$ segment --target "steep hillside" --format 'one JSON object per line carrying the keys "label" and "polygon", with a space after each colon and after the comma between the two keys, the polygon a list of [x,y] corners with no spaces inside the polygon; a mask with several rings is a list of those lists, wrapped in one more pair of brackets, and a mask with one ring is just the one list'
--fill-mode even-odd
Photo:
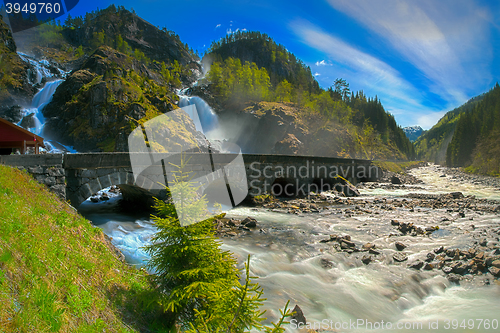
{"label": "steep hillside", "polygon": [[496,86],[483,96],[482,100],[475,105],[472,109],[462,115],[457,122],[455,132],[446,152],[446,164],[449,166],[467,166],[469,171],[492,175],[500,177],[500,87],[497,82]]}
{"label": "steep hillside", "polygon": [[177,96],[172,92],[173,88],[164,82],[164,77],[157,73],[149,70],[146,66],[135,59],[106,46],[102,46],[95,51],[84,63],[79,70],[73,72],[68,78],[57,90],[52,100],[43,111],[48,120],[45,129],[45,134],[52,138],[73,146],[80,151],[127,151],[127,136],[137,126],[137,121],[144,121],[174,108],[174,102]]}
{"label": "steep hillside", "polygon": [[415,142],[415,150],[418,158],[421,159],[439,164],[444,164],[446,159],[446,151],[449,144],[452,139],[456,126],[458,120],[463,113],[473,109],[476,104],[483,99],[484,94],[471,99],[463,105],[453,110],[446,113],[432,128],[421,135]]}
{"label": "steep hillside", "polygon": [[[73,52],[80,54],[80,61],[76,68],[57,90],[52,100],[43,111],[44,115],[48,120],[43,134],[50,138],[74,147],[79,151],[128,151],[127,138],[130,133],[138,124],[175,108],[178,100],[175,90],[194,81],[199,73],[200,67],[184,44],[179,41],[177,36],[165,30],[160,30],[125,9],[111,6],[105,10],[89,13],[85,17],[69,18],[59,35],[75,46],[81,43]],[[44,54],[50,53],[50,48],[44,48]]]}
{"label": "steep hillside", "polygon": [[117,8],[114,4],[106,9],[94,12],[89,12],[83,17],[68,18],[65,22],[65,26],[62,33],[66,40],[75,46],[83,45],[83,47],[94,48],[98,47],[104,44],[115,48],[121,51],[127,49],[123,42],[126,42],[132,51],[137,50],[141,52],[148,58],[159,62],[172,63],[176,61],[183,65],[192,64],[193,68],[197,68],[193,52],[189,49],[187,45],[181,42],[178,36],[165,28],[161,30],[121,6]]}
{"label": "steep hillside", "polygon": [[150,291],[146,273],[124,263],[118,250],[113,247],[102,231],[76,213],[74,209],[51,193],[27,174],[16,169],[0,165],[0,254],[0,332],[156,332],[163,324],[157,308],[146,309],[154,294]]}
{"label": "steep hillside", "polygon": [[[327,90],[321,89],[311,73],[310,69],[282,46],[275,43],[269,36],[256,32],[239,32],[212,44],[211,50],[204,58],[204,62],[212,60],[209,72],[199,86],[192,88],[191,93],[207,100],[217,111],[223,123],[231,124],[231,138],[237,141],[246,151],[268,153],[272,152],[361,158],[400,159],[413,158],[413,146],[402,130],[396,123],[393,116],[387,113],[378,99],[367,98],[361,91],[355,94],[350,92],[348,83],[340,79],[336,80],[334,85]],[[238,123],[239,118],[246,120]]]}
{"label": "steep hillside", "polygon": [[254,63],[260,68],[265,68],[269,74],[271,85],[276,86],[285,79],[293,85],[308,91],[310,93],[319,93],[320,89],[319,85],[312,75],[309,67],[304,64],[301,60],[296,58],[294,54],[290,52],[282,45],[276,43],[266,34],[261,33],[257,31],[245,32],[238,31],[225,37],[218,41],[212,43],[211,47],[208,54],[211,61],[222,62],[228,58],[240,59],[241,63],[249,62]]}

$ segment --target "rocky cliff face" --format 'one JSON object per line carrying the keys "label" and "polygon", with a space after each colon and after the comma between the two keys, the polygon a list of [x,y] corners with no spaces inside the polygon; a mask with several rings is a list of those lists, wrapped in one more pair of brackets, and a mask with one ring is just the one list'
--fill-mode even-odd
{"label": "rocky cliff face", "polygon": [[326,156],[341,157],[357,157],[357,148],[355,139],[346,128],[332,122],[328,122],[319,115],[311,115],[305,118],[301,111],[292,104],[269,102],[261,102],[239,107],[235,106],[219,111],[220,122],[229,140],[237,143],[245,153],[255,153]]}
{"label": "rocky cliff face", "polygon": [[20,59],[16,52],[17,48],[8,25],[3,20],[0,14],[0,117],[13,122],[18,122],[21,118],[19,105],[25,105],[29,103],[35,91],[29,82],[28,73],[29,66]]}
{"label": "rocky cliff face", "polygon": [[144,121],[165,112],[173,109],[176,96],[165,87],[160,85],[158,75],[147,68],[141,63],[109,47],[102,46],[86,60],[79,70],[72,72],[66,81],[62,83],[55,93],[51,103],[47,105],[43,112],[48,119],[45,129],[45,136],[73,146],[79,151],[127,151],[127,136],[137,125],[140,120]]}

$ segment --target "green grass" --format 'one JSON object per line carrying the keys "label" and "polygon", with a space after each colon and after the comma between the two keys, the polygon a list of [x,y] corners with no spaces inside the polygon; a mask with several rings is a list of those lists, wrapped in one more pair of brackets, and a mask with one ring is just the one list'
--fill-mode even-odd
{"label": "green grass", "polygon": [[147,304],[156,304],[145,272],[135,269],[120,261],[103,232],[79,215],[67,203],[63,202],[35,181],[26,173],[10,167],[0,166],[0,332],[160,332],[164,332],[161,312]]}
{"label": "green grass", "polygon": [[381,161],[373,161],[373,164],[379,167],[385,171],[389,171],[397,173],[403,173],[406,169],[417,165],[423,162],[421,161],[403,161],[399,162]]}

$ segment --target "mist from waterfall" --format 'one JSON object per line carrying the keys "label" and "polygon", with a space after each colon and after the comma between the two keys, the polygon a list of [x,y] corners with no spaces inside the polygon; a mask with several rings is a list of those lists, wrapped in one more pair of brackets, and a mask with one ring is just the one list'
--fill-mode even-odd
{"label": "mist from waterfall", "polygon": [[179,95],[180,100],[178,105],[182,108],[191,105],[195,105],[198,113],[198,117],[190,113],[189,109],[185,110],[193,121],[196,127],[196,130],[204,134],[208,141],[210,141],[212,147],[217,151],[227,153],[239,153],[240,149],[233,143],[231,143],[230,136],[227,128],[222,125],[218,116],[213,110],[208,103],[198,96],[187,96],[182,94],[182,91]]}
{"label": "mist from waterfall", "polygon": [[[223,139],[220,134],[219,127],[219,121],[218,117],[213,110],[202,98],[195,96],[190,97],[181,95],[179,103],[179,107],[185,107],[191,105],[195,105],[198,113],[199,123],[195,120],[193,120],[195,124],[197,130],[205,134],[208,139]],[[195,117],[188,112],[189,116],[193,119],[197,118]]]}

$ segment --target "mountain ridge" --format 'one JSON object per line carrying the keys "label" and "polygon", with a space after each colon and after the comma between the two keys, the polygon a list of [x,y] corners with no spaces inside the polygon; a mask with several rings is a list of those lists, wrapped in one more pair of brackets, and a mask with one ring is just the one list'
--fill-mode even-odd
{"label": "mountain ridge", "polygon": [[411,142],[413,142],[417,140],[418,138],[424,131],[419,125],[414,125],[416,126],[409,126],[402,128],[402,129]]}

